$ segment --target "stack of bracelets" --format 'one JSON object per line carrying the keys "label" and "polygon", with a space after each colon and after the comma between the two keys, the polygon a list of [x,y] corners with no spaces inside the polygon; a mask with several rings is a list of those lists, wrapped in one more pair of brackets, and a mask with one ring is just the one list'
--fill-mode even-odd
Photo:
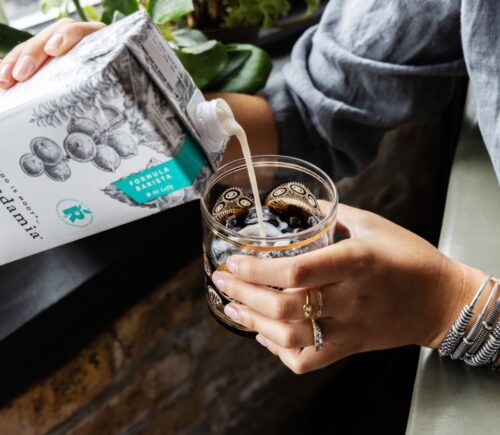
{"label": "stack of bracelets", "polygon": [[[438,349],[440,356],[448,356],[455,360],[462,360],[469,366],[475,367],[484,366],[489,366],[496,370],[500,367],[500,358],[498,358],[500,347],[500,323],[498,319],[500,312],[500,297],[496,298],[499,281],[490,275],[485,278],[470,304],[465,305],[458,318],[452,326]],[[486,303],[467,333],[465,333],[474,314],[476,304],[483,292],[491,285],[491,291]]]}

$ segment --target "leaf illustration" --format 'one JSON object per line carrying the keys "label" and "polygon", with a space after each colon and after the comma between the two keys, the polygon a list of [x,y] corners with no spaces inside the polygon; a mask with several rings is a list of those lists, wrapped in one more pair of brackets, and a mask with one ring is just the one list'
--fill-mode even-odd
{"label": "leaf illustration", "polygon": [[142,138],[139,144],[147,147],[157,152],[166,156],[171,156],[171,152],[166,148],[162,141],[149,140],[145,138]]}
{"label": "leaf illustration", "polygon": [[95,78],[91,78],[81,85],[73,88],[66,94],[56,99],[41,104],[36,108],[33,109],[32,117],[29,123],[34,123],[39,126],[52,127],[60,126],[72,116],[79,115],[93,109],[97,105],[110,99],[116,97],[116,84],[118,80],[116,75],[104,72],[104,73]]}

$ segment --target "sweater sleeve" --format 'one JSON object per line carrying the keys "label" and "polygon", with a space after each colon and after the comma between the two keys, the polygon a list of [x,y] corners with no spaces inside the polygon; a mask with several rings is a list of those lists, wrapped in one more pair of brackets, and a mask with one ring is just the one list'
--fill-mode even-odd
{"label": "sweater sleeve", "polygon": [[264,92],[269,101],[277,123],[280,143],[280,153],[297,156],[316,163],[337,179],[358,173],[375,157],[380,140],[385,132],[408,122],[422,121],[440,113],[451,99],[458,76],[466,74],[460,39],[460,2],[455,0],[409,2],[404,0],[331,0],[326,7],[319,25],[308,30],[297,42],[292,52],[290,62],[273,79]]}
{"label": "sweater sleeve", "polygon": [[476,101],[479,126],[499,182],[500,182],[500,125],[499,121],[500,105],[500,2],[478,2],[471,0],[463,0],[461,20],[462,26],[462,40],[465,59],[474,96]]}

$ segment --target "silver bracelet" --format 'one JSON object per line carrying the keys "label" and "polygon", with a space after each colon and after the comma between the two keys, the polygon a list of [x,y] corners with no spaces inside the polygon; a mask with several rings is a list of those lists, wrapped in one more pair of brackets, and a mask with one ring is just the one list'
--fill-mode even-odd
{"label": "silver bracelet", "polygon": [[[488,299],[469,332],[466,336],[462,338],[461,342],[451,355],[451,358],[455,360],[462,359],[468,350],[469,352],[469,357],[476,352],[471,349],[474,344],[478,349],[479,348],[488,334],[488,330],[481,339],[480,334],[488,329],[483,327],[485,320],[486,313],[490,306],[493,299],[496,295],[498,287],[498,281],[493,279],[494,284],[489,296]],[[489,325],[496,320],[496,314]],[[493,310],[488,314],[488,320],[493,312]]]}
{"label": "silver bracelet", "polygon": [[469,366],[477,367],[492,364],[495,360],[497,355],[500,348],[500,322],[496,326],[488,337],[485,343],[481,346],[476,354],[470,358],[464,361]]}
{"label": "silver bracelet", "polygon": [[491,368],[495,371],[496,371],[500,370],[500,359],[497,354],[497,357],[493,363],[491,364]]}
{"label": "silver bracelet", "polygon": [[[482,322],[482,328],[480,332],[476,338],[473,344],[465,354],[465,358],[470,359],[478,350],[482,345],[487,337],[491,332],[499,314],[500,314],[500,296],[496,301],[486,320]],[[495,280],[494,292],[498,289],[499,285],[499,281]]]}
{"label": "silver bracelet", "polygon": [[475,295],[470,305],[466,304],[460,313],[458,318],[452,326],[445,337],[438,350],[440,356],[450,356],[454,351],[462,338],[469,323],[473,316],[476,303],[489,282],[492,276],[488,275],[484,280]]}

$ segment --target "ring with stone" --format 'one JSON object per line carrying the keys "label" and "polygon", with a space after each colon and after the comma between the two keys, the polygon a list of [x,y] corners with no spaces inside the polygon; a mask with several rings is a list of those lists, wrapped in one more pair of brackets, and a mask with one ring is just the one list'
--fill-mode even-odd
{"label": "ring with stone", "polygon": [[323,347],[324,343],[323,334],[319,325],[317,321],[312,318],[311,317],[311,322],[313,330],[314,346],[314,348],[316,352],[320,351]]}

